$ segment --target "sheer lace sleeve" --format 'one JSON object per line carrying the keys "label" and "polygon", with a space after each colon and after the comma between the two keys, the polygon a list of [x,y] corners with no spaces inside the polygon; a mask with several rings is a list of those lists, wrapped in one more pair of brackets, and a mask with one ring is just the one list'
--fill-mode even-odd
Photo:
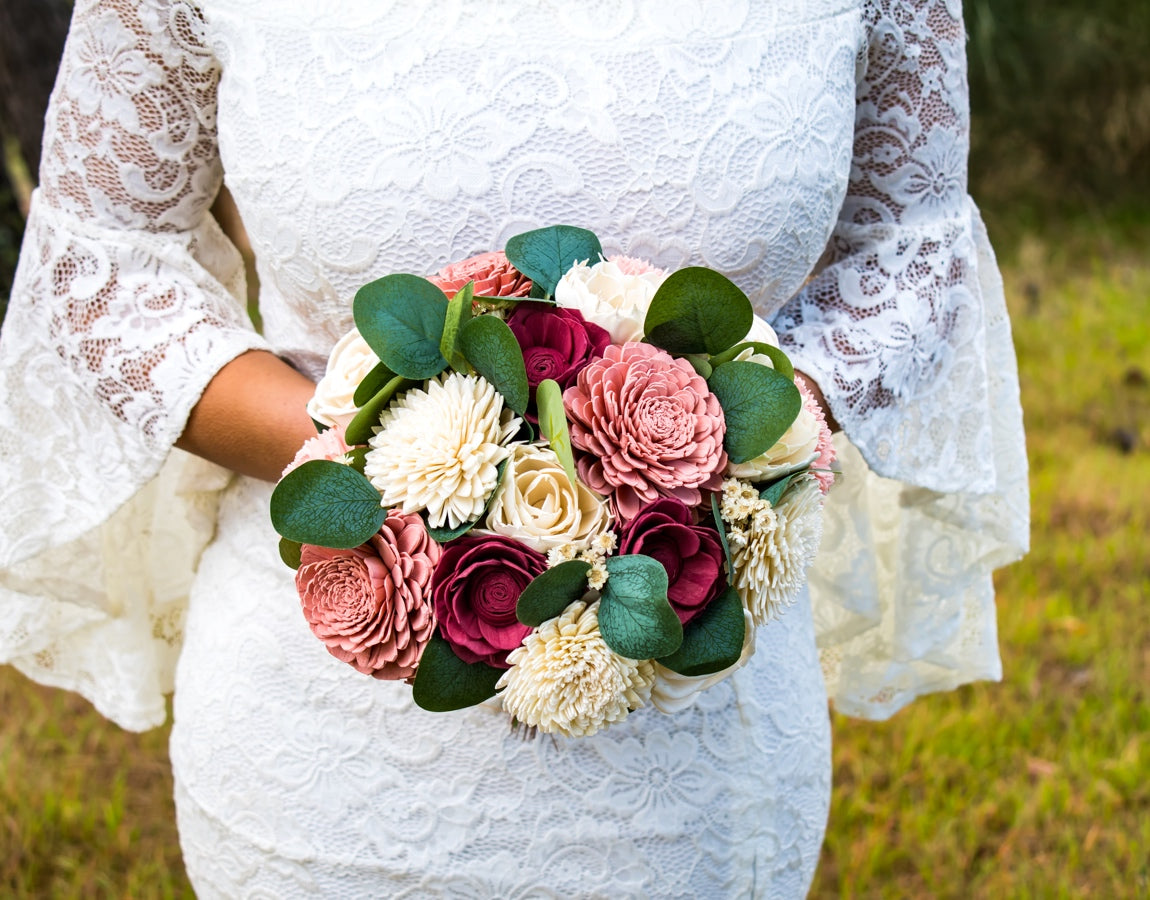
{"label": "sheer lace sleeve", "polygon": [[868,49],[858,86],[854,160],[846,199],[820,271],[775,317],[774,324],[796,365],[817,380],[842,428],[844,483],[832,493],[829,526],[811,584],[828,686],[840,709],[863,716],[887,716],[918,694],[1000,674],[990,570],[1024,553],[1028,528],[1026,469],[1015,363],[1000,279],[983,227],[966,189],[968,115],[964,37],[959,0],[870,0],[866,6]]}
{"label": "sheer lace sleeve", "polygon": [[217,67],[201,43],[203,23],[195,6],[181,0],[90,0],[78,2],[47,118],[40,188],[35,196],[0,348],[0,610],[0,657],[42,681],[81,691],[104,713],[131,728],[162,722],[191,570],[211,528],[210,497],[220,478],[203,463],[190,478],[185,456],[170,450],[207,382],[226,361],[264,342],[253,332],[243,307],[243,270],[238,255],[207,211],[222,181],[214,128]]}

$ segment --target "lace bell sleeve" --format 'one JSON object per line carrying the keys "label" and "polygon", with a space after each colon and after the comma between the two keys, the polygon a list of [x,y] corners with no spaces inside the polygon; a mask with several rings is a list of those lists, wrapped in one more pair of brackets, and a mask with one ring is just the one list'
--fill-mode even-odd
{"label": "lace bell sleeve", "polygon": [[990,571],[1026,552],[1029,522],[1026,467],[1016,367],[1000,277],[981,219],[966,190],[969,117],[963,28],[959,0],[871,0],[865,5],[866,55],[860,60],[853,162],[847,196],[819,271],[773,320],[794,365],[817,381],[844,433],[837,437],[844,476],[830,495],[823,545],[811,576],[811,592],[828,690],[840,711],[871,718],[887,717],[919,694],[1001,676]]}
{"label": "lace bell sleeve", "polygon": [[172,449],[204,387],[220,367],[246,350],[265,346],[246,318],[243,264],[208,211],[222,180],[215,130],[217,67],[203,40],[205,26],[196,7],[182,0],[78,0],[47,118],[42,164],[0,346],[0,657],[39,681],[81,692],[103,713],[128,728],[143,729],[163,722],[191,574],[213,526],[213,495],[227,478],[217,469]]}

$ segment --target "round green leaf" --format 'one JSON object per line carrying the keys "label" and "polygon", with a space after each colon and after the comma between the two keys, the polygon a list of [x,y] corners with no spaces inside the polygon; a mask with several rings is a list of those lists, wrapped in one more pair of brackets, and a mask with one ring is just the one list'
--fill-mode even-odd
{"label": "round green leaf", "polygon": [[396,375],[360,409],[348,425],[345,434],[345,439],[348,444],[365,444],[374,436],[375,428],[379,426],[381,414],[397,393],[419,383]]}
{"label": "round green leaf", "polygon": [[372,368],[357,387],[353,396],[353,403],[358,407],[362,407],[373,397],[389,382],[397,376],[381,362]]}
{"label": "round green leaf", "polygon": [[711,498],[711,504],[715,527],[719,537],[724,556],[728,577],[732,577],[735,572],[725,523],[721,515],[721,507],[718,493],[712,493]]}
{"label": "round green leaf", "polygon": [[536,628],[547,620],[560,615],[567,606],[581,598],[587,590],[587,578],[591,565],[583,560],[568,560],[546,570],[532,580],[521,593],[516,608],[516,617],[520,623]]}
{"label": "round green leaf", "polygon": [[465,357],[480,375],[490,382],[503,397],[507,406],[521,416],[526,412],[530,394],[523,354],[518,342],[508,326],[500,319],[494,316],[486,315],[473,318],[464,325],[460,333],[460,346]]}
{"label": "round green leaf", "polygon": [[469,664],[459,659],[448,643],[436,632],[432,636],[420,659],[413,685],[413,701],[423,709],[434,712],[445,712],[473,706],[495,695],[495,686],[504,671],[482,663]]}
{"label": "round green leaf", "polygon": [[458,371],[466,371],[466,361],[459,347],[459,338],[461,329],[472,317],[473,282],[470,282],[457,292],[448,305],[443,332],[440,343],[440,351],[450,367]]}
{"label": "round green leaf", "polygon": [[393,274],[369,283],[358,290],[353,303],[353,312],[356,325],[366,342],[388,368],[395,373],[414,380],[424,380],[435,376],[447,366],[440,348],[448,302],[442,291],[424,278],[406,274]]}
{"label": "round green leaf", "polygon": [[718,354],[740,341],[749,331],[753,321],[753,310],[747,297],[734,283],[716,271],[701,267],[687,267],[670,274],[656,292],[645,316],[644,333],[649,342],[674,354]]}
{"label": "round green leaf", "polygon": [[558,225],[530,231],[511,238],[507,243],[505,253],[514,267],[531,278],[534,286],[546,296],[552,295],[558,282],[577,261],[598,262],[602,253],[600,242],[593,232],[572,226]]}
{"label": "round green leaf", "polygon": [[638,554],[607,558],[608,579],[603,589],[598,615],[600,633],[610,648],[623,656],[633,659],[661,658],[677,650],[683,639],[682,625],[667,600],[668,578],[666,570],[657,560]]}
{"label": "round green leaf", "polygon": [[741,463],[755,458],[769,450],[786,432],[801,410],[801,396],[793,381],[772,368],[747,361],[726,362],[715,368],[708,383],[723,409],[726,426],[724,446],[732,462]]}
{"label": "round green leaf", "polygon": [[301,558],[302,544],[298,542],[281,537],[279,543],[279,551],[281,559],[286,565],[293,569],[298,570],[301,563]]}
{"label": "round green leaf", "polygon": [[273,526],[280,535],[293,541],[339,549],[351,549],[364,543],[378,532],[387,515],[380,503],[380,495],[367,479],[351,467],[327,460],[313,460],[304,463],[282,479],[273,492],[270,503]]}
{"label": "round green leaf", "polygon": [[711,366],[715,367],[732,360],[744,350],[751,349],[756,353],[764,355],[771,359],[773,367],[781,374],[793,380],[794,376],[793,364],[782,350],[772,345],[757,341],[744,341],[711,358]]}
{"label": "round green leaf", "polygon": [[736,590],[730,587],[714,600],[685,626],[682,645],[673,654],[659,659],[660,663],[673,671],[690,677],[706,675],[721,671],[736,663],[742,654],[746,624],[742,602]]}
{"label": "round green leaf", "polygon": [[536,403],[541,433],[547,438],[549,445],[560,461],[572,485],[577,483],[576,469],[562,395],[562,389],[553,379],[545,379],[536,388]]}

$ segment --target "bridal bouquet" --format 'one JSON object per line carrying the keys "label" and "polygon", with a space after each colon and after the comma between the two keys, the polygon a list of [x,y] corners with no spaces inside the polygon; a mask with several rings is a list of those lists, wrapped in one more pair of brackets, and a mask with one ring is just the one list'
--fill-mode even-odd
{"label": "bridal bouquet", "polygon": [[305,444],[272,495],[271,513],[310,628],[333,656],[376,678],[407,680],[417,704],[433,712],[460,709],[496,697],[514,723],[567,735],[590,735],[649,702],[669,712],[740,667],[754,650],[754,629],[780,610],[801,587],[821,534],[821,499],[830,482],[831,438],[817,404],[796,385],[792,366],[743,293],[720,273],[691,267],[668,274],[631,258],[604,259],[598,239],[586,230],[558,225],[516,236],[506,248],[452,265],[435,277],[393,274],[362,287],[354,299],[355,328],[336,345],[309,409],[321,432]]}

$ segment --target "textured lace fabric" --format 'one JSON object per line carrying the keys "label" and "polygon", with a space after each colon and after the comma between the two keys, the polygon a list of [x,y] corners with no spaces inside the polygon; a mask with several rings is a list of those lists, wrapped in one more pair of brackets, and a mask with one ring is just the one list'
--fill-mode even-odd
{"label": "textured lace fabric", "polygon": [[[1026,474],[1014,358],[996,266],[964,182],[968,116],[959,0],[601,0],[588,4],[494,0],[200,0],[79,0],[47,122],[44,162],[0,348],[0,657],[45,682],[77,689],[127,728],[158,724],[188,610],[173,742],[186,853],[208,892],[318,883],[351,862],[418,895],[472,872],[449,892],[528,894],[540,887],[515,868],[498,884],[476,880],[524,828],[506,804],[538,817],[540,842],[511,854],[558,873],[581,868],[577,857],[546,858],[545,833],[564,828],[592,847],[626,837],[648,867],[598,852],[603,893],[697,894],[712,876],[715,893],[799,893],[816,860],[829,771],[813,647],[816,630],[828,689],[842,709],[884,717],[920,693],[999,674],[990,571],[1026,548]],[[832,493],[822,553],[810,580],[813,617],[802,603],[775,625],[786,652],[704,695],[681,722],[645,715],[583,748],[508,744],[478,712],[429,720],[398,693],[334,668],[294,611],[289,572],[276,566],[261,490],[241,481],[228,492],[229,515],[214,514],[226,475],[169,451],[208,379],[241,351],[268,346],[316,376],[331,345],[350,325],[350,300],[359,285],[392,271],[424,272],[554,221],[593,228],[607,247],[672,267],[702,263],[730,274],[774,322],[798,366],[817,379],[840,423],[844,478]],[[262,338],[246,322],[240,260],[206,211],[226,171],[260,266]],[[667,784],[692,785],[696,765],[714,778],[715,791],[632,788],[616,757],[643,759],[639,772],[679,772]],[[659,857],[664,819],[691,837],[680,869]],[[462,733],[491,778],[451,774]],[[353,795],[379,801],[377,830],[355,828]],[[288,699],[248,727],[274,683]],[[736,782],[765,769],[789,774],[784,782]],[[382,798],[398,790],[405,816],[388,818]],[[620,800],[579,779],[597,771]],[[680,873],[680,884],[652,882],[654,871]],[[220,834],[237,850],[213,859]],[[217,527],[209,563],[195,565]],[[348,806],[319,801],[343,790]]]}

